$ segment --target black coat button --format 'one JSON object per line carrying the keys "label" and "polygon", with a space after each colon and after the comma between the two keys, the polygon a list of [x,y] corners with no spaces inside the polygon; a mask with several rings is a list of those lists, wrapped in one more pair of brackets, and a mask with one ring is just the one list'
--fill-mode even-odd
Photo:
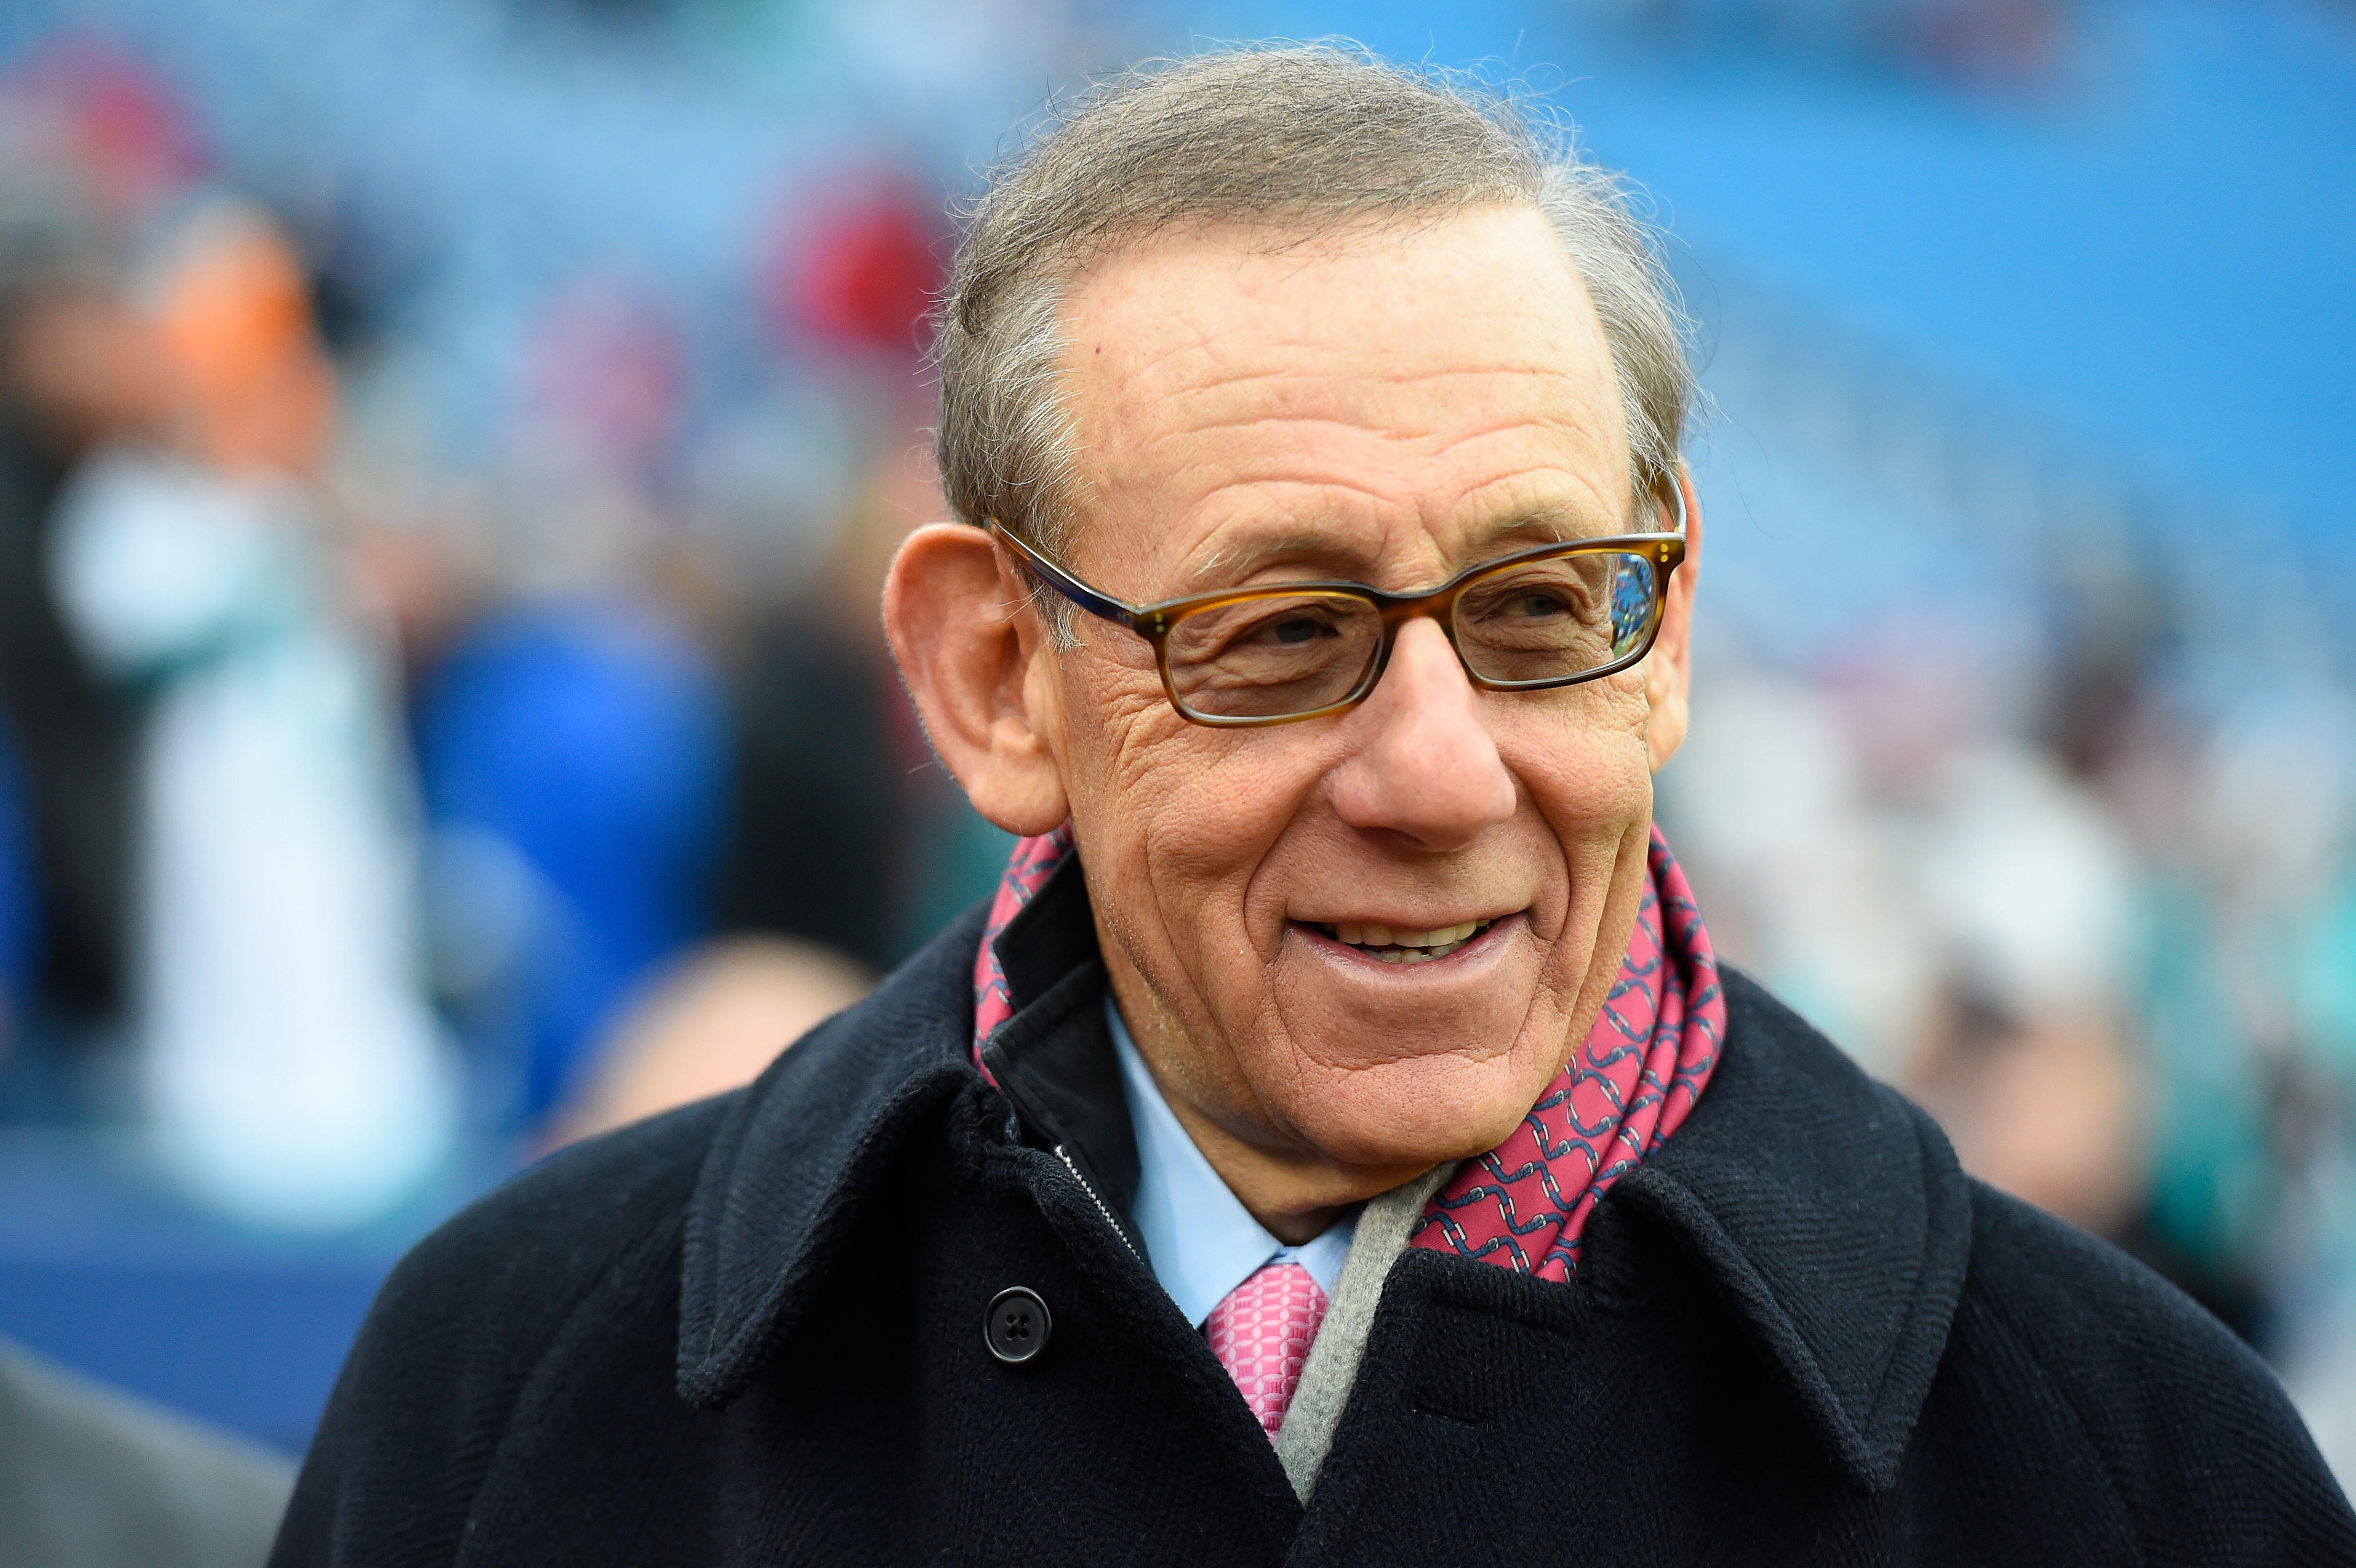
{"label": "black coat button", "polygon": [[985,1339],[991,1354],[1006,1364],[1020,1364],[1035,1357],[1044,1349],[1052,1332],[1052,1317],[1045,1301],[1036,1293],[1025,1287],[1014,1286],[1000,1292],[990,1303],[985,1326]]}

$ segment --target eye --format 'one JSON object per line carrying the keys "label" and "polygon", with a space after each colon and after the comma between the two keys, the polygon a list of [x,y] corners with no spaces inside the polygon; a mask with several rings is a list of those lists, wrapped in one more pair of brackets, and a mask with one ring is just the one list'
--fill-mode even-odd
{"label": "eye", "polygon": [[1317,619],[1305,616],[1296,616],[1281,620],[1263,628],[1261,634],[1280,644],[1296,645],[1336,635],[1333,627]]}
{"label": "eye", "polygon": [[1527,592],[1511,597],[1498,607],[1506,615],[1538,618],[1567,613],[1569,606],[1556,595],[1541,592]]}

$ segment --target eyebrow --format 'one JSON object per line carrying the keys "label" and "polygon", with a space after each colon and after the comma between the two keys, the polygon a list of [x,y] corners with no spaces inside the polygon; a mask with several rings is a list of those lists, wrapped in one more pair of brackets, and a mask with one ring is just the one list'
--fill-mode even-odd
{"label": "eyebrow", "polygon": [[[1297,530],[1246,536],[1226,545],[1185,575],[1185,592],[1210,591],[1240,581],[1247,573],[1290,558],[1331,558],[1350,553],[1347,543],[1330,534]],[[1478,558],[1480,551],[1518,536],[1534,544],[1600,537],[1615,529],[1590,527],[1573,508],[1549,505],[1498,520],[1479,532],[1468,560],[1443,572],[1442,579]]]}

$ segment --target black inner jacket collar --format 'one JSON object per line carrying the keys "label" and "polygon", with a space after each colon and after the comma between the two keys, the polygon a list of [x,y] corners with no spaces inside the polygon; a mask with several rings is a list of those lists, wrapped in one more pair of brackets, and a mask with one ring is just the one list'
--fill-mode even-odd
{"label": "black inner jacket collar", "polygon": [[1015,1111],[1023,1141],[1065,1154],[1104,1199],[1141,1257],[1143,1245],[1127,1221],[1140,1180],[1140,1158],[1119,1063],[1102,1007],[1106,983],[1082,870],[1076,856],[1067,856],[995,942],[1015,1012],[983,1046],[984,1061]]}
{"label": "black inner jacket collar", "polygon": [[[1945,1142],[1922,1114],[1876,1083],[1755,984],[1729,971],[1730,1030],[1710,1084],[1677,1136],[1613,1189],[1605,1206],[1659,1227],[1691,1252],[1776,1370],[1833,1459],[1858,1486],[1890,1486],[1944,1346],[1969,1253],[1969,1193]],[[937,1125],[937,1107],[978,1083],[971,1059],[972,964],[984,917],[972,910],[861,1003],[788,1051],[734,1105],[717,1134],[690,1207],[683,1253],[679,1383],[684,1398],[716,1406],[742,1392],[776,1343],[791,1334],[811,1286],[916,1128]],[[1124,1216],[1138,1180],[1135,1144],[1101,1012],[1102,970],[1076,861],[1061,868],[998,942],[1017,1012],[992,1042],[991,1061],[1029,1141],[1061,1140]]]}

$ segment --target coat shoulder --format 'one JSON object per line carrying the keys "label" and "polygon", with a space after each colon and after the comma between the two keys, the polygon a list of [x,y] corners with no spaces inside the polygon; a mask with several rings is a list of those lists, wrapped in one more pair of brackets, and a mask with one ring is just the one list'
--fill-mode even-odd
{"label": "coat shoulder", "polygon": [[535,1326],[560,1322],[576,1300],[628,1254],[668,1232],[674,1237],[706,1156],[728,1113],[744,1095],[741,1090],[623,1127],[553,1154],[455,1216],[412,1250],[389,1278],[370,1317],[416,1318],[427,1323],[444,1321],[443,1308],[461,1305],[477,1326],[528,1339]]}
{"label": "coat shoulder", "polygon": [[349,1354],[299,1479],[273,1563],[360,1565],[454,1561],[477,1498],[532,1392],[584,1362],[660,1367],[663,1398],[672,1397],[683,1342],[710,1343],[716,1303],[749,1300],[732,1360],[704,1383],[744,1373],[762,1348],[760,1307],[776,1296],[780,1246],[808,1242],[854,1167],[873,1176],[885,1132],[906,1129],[916,1087],[980,1080],[962,1054],[973,952],[986,911],[978,906],[859,1003],[796,1041],[748,1087],[617,1130],[554,1155],[457,1215],[413,1249],[383,1285]]}
{"label": "coat shoulder", "polygon": [[2109,1483],[2153,1563],[2356,1563],[2356,1519],[2276,1376],[2258,1356],[2189,1297],[2119,1249],[1976,1180],[1972,1185],[1975,1243],[1956,1332],[1983,1365],[2004,1365],[2061,1402],[2105,1470]]}
{"label": "coat shoulder", "polygon": [[470,1508],[495,1459],[519,1398],[577,1312],[618,1272],[633,1275],[632,1288],[677,1291],[677,1262],[686,1207],[708,1150],[742,1090],[610,1133],[551,1157],[448,1221],[403,1257],[378,1295],[342,1371],[305,1461],[279,1536],[273,1564],[367,1564],[455,1560]]}

